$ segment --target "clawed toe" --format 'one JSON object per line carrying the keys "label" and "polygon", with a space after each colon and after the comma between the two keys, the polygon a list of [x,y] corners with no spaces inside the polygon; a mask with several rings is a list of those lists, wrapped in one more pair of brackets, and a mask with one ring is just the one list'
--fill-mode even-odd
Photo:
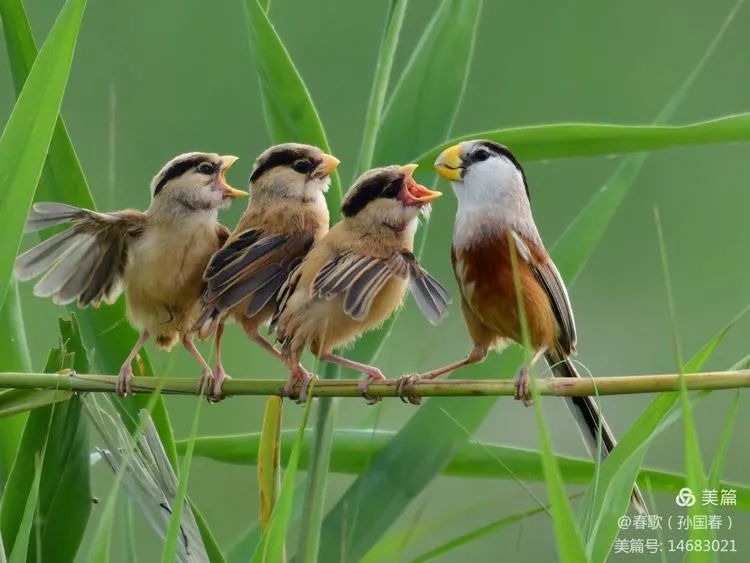
{"label": "clawed toe", "polygon": [[420,405],[422,401],[421,397],[417,396],[414,391],[415,384],[421,380],[420,374],[413,373],[415,374],[402,375],[397,382],[397,393],[402,402],[414,405]]}
{"label": "clawed toe", "polygon": [[379,378],[367,376],[358,383],[358,389],[361,395],[364,399],[367,405],[373,405],[377,403],[382,400],[382,397],[377,397],[373,396],[368,393],[369,384],[374,380]]}
{"label": "clawed toe", "polygon": [[515,381],[514,398],[521,401],[524,406],[528,407],[534,404],[531,389],[531,377],[528,365],[521,368]]}
{"label": "clawed toe", "polygon": [[121,370],[117,379],[116,384],[116,392],[120,397],[124,398],[128,396],[133,394],[131,385],[133,376],[132,369],[129,368],[121,369]]}

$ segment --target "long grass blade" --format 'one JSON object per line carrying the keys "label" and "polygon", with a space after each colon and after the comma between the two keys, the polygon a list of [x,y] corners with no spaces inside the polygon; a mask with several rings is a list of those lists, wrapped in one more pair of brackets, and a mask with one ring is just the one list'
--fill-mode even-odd
{"label": "long grass blade", "polygon": [[18,536],[19,540],[15,542],[13,549],[8,558],[9,563],[26,563],[29,552],[29,542],[33,525],[40,485],[42,468],[41,470],[42,459],[38,457],[34,466],[34,470],[33,479],[25,505],[24,511],[19,525]]}
{"label": "long grass blade", "polygon": [[738,390],[733,397],[727,416],[711,469],[708,480],[707,488],[712,489],[718,489],[720,484],[720,480],[723,473],[737,416],[739,409],[741,393]]}
{"label": "long grass blade", "polygon": [[355,169],[355,177],[359,175],[370,168],[372,163],[378,131],[380,126],[394,58],[397,47],[407,5],[409,0],[391,0],[388,12],[383,38],[380,44],[378,57],[375,68],[372,88],[365,116],[365,121],[360,150]]}
{"label": "long grass blade", "polygon": [[295,439],[286,469],[279,497],[274,509],[267,529],[255,550],[252,559],[253,563],[275,563],[284,560],[285,543],[291,518],[295,491],[295,482],[304,435],[313,396],[309,396],[302,420]]}
{"label": "long grass blade", "polygon": [[[183,536],[182,521],[183,509],[187,496],[187,488],[194,448],[200,420],[200,416],[204,402],[201,398],[196,398],[197,404],[194,415],[187,447],[184,457],[178,486],[174,501],[171,507],[171,516],[168,527],[161,559],[163,563],[170,563],[176,559],[178,542],[186,543]],[[189,545],[184,545],[185,551],[189,549]]]}
{"label": "long grass blade", "polygon": [[30,72],[0,139],[0,176],[3,180],[3,189],[0,193],[0,207],[3,211],[3,220],[0,224],[0,236],[7,251],[0,254],[0,307],[4,302],[11,278],[14,260],[21,241],[25,219],[31,205],[36,187],[40,178],[65,90],[86,2],[82,0],[68,0],[62,9]]}
{"label": "long grass blade", "polygon": [[[329,145],[320,119],[307,88],[276,31],[258,0],[245,0],[244,3],[252,58],[260,82],[267,129],[274,143],[294,141],[315,144],[329,153]],[[337,218],[341,197],[341,189],[338,173],[334,173],[328,199],[332,219]]]}
{"label": "long grass blade", "polygon": [[[12,281],[5,302],[0,309],[0,333],[6,336],[0,340],[0,370],[10,369],[21,372],[30,372],[32,367],[26,339],[26,335],[18,292],[16,284]],[[23,402],[23,397],[27,397],[31,393],[8,390],[0,393],[0,452],[0,493],[11,469],[20,442],[27,416],[24,408],[14,411],[11,404],[19,405],[18,398]],[[19,413],[11,416],[13,412]],[[22,397],[18,396],[20,392]]]}
{"label": "long grass blade", "polygon": [[269,397],[266,404],[260,438],[258,453],[257,473],[260,503],[260,511],[261,525],[263,532],[267,529],[278,494],[278,490],[280,482],[280,473],[279,468],[281,429],[282,401],[281,397]]}
{"label": "long grass blade", "polygon": [[[90,209],[96,208],[86,180],[62,118],[58,118],[49,147],[46,162],[35,195],[35,200],[60,201]],[[124,304],[122,300],[114,305],[80,310],[73,305],[68,308],[76,311],[86,347],[97,351],[93,361],[101,372],[115,374],[130,351],[138,336],[126,321]],[[21,0],[0,0],[0,15],[13,78],[17,93],[21,91],[37,56],[36,44]],[[177,460],[171,426],[163,401],[159,398],[153,410],[153,418],[172,464],[177,468]],[[138,411],[148,406],[149,398],[137,395],[127,400],[116,404],[133,431]],[[140,353],[139,374],[154,375],[146,351]]]}

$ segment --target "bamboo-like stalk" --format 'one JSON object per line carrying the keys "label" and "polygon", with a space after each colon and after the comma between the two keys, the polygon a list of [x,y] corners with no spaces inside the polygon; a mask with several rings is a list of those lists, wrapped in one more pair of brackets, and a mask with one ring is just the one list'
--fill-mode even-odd
{"label": "bamboo-like stalk", "polygon": [[[680,374],[658,374],[571,379],[557,378],[539,379],[537,385],[540,395],[556,396],[621,395],[643,393],[653,393],[679,390]],[[35,389],[55,389],[79,392],[115,392],[116,377],[103,375],[85,375],[72,372],[57,374],[4,372],[0,374],[0,388]],[[509,396],[514,394],[514,383],[511,379],[487,380],[445,380],[416,382],[413,387],[413,395],[423,397],[433,396],[454,397],[479,396]],[[742,370],[688,374],[683,376],[688,390],[714,390],[750,387],[750,369]],[[132,387],[134,392],[149,393],[161,387],[161,392],[167,394],[197,395],[197,378],[170,378],[165,381],[155,377],[134,377]],[[257,379],[249,380],[233,379],[225,382],[223,389],[225,396],[240,395],[280,395],[285,380]],[[317,380],[311,394],[318,397],[360,397],[357,380],[340,380]],[[389,379],[381,382],[374,382],[369,386],[368,394],[378,397],[397,397],[397,380]]]}

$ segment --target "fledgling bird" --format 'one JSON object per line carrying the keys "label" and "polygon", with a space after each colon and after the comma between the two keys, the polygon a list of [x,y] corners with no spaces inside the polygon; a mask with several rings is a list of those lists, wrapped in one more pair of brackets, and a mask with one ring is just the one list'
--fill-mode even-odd
{"label": "fledgling bird", "polygon": [[408,284],[419,307],[430,322],[436,325],[445,315],[450,299],[444,287],[421,267],[412,252],[420,211],[427,211],[429,203],[442,195],[418,184],[413,177],[416,164],[373,169],[362,175],[348,191],[342,202],[342,220],[316,243],[282,290],[279,309],[272,322],[282,346],[282,354],[292,373],[285,389],[289,395],[298,379],[303,383],[298,399],[303,401],[310,375],[298,362],[306,346],[320,359],[354,369],[364,374],[360,387],[363,396],[372,402],[367,393],[368,383],[385,378],[377,367],[350,360],[333,352],[334,348],[351,343],[365,332],[381,325],[402,304]]}
{"label": "fledgling bird", "polygon": [[251,199],[236,228],[223,247],[211,260],[204,275],[205,287],[201,298],[203,311],[195,327],[203,338],[215,330],[215,348],[216,362],[213,385],[205,390],[209,400],[220,400],[223,381],[228,378],[221,361],[221,342],[225,322],[232,319],[240,324],[250,339],[280,359],[280,354],[259,332],[260,326],[271,318],[276,309],[279,289],[316,240],[328,232],[329,216],[325,196],[330,184],[330,176],[337,168],[339,160],[314,146],[294,143],[287,143],[268,148],[257,158],[250,180]]}
{"label": "fledgling bird", "polygon": [[211,370],[193,343],[190,331],[200,312],[198,300],[202,286],[202,276],[211,256],[222,246],[230,231],[217,222],[218,209],[227,207],[234,198],[249,195],[226,184],[225,173],[238,158],[211,153],[193,152],[180,155],[169,161],[151,181],[151,204],[145,212],[130,209],[106,214],[60,203],[38,203],[33,206],[24,232],[33,232],[64,223],[73,223],[69,228],[34,247],[17,258],[14,275],[21,280],[28,280],[46,272],[34,288],[34,294],[43,297],[52,297],[55,303],[64,304],[76,301],[79,307],[114,302],[125,291],[127,316],[131,325],[140,330],[140,337],[120,369],[116,390],[122,395],[131,394],[132,364],[138,352],[152,335],[160,348],[169,349],[180,340],[202,367],[202,379],[210,377]]}
{"label": "fledgling bird", "polygon": [[[544,355],[556,377],[581,377],[569,357],[575,353],[577,336],[571,305],[565,285],[559,272],[545,248],[532,216],[527,181],[521,164],[507,147],[491,141],[475,140],[461,143],[445,150],[436,160],[435,168],[439,175],[451,181],[458,203],[452,243],[452,264],[460,292],[461,309],[474,347],[466,358],[422,375],[418,378],[431,379],[484,359],[490,351],[512,340],[523,345],[524,339],[513,267],[514,253],[530,344],[534,352],[533,363]],[[615,447],[615,438],[592,397],[571,397],[569,403],[591,455],[596,457],[598,436],[601,431],[603,457]],[[530,373],[527,366],[517,376],[515,398],[531,405]],[[633,504],[640,512],[646,509],[640,490],[633,490]],[[409,384],[409,377],[401,381]]]}

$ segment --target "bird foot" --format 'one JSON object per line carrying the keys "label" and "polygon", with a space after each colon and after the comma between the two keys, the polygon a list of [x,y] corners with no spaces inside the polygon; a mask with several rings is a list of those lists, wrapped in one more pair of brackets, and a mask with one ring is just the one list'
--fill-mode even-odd
{"label": "bird foot", "polygon": [[382,400],[382,397],[371,396],[368,392],[369,384],[375,381],[382,381],[386,379],[381,373],[377,372],[366,373],[361,381],[358,384],[358,389],[363,398],[364,398],[367,405],[373,405]]}
{"label": "bird foot", "polygon": [[[294,369],[281,392],[281,396],[290,398],[294,400],[296,404],[304,404],[307,400],[307,394],[310,381],[317,376],[312,375],[300,366],[300,367]],[[300,390],[296,397],[294,389],[298,380],[300,383]]]}
{"label": "bird foot", "polygon": [[213,385],[209,387],[211,390],[211,395],[206,397],[210,402],[215,403],[223,400],[223,392],[222,388],[225,381],[233,379],[224,370],[220,365],[214,372],[212,377]]}
{"label": "bird foot", "polygon": [[402,402],[406,403],[410,403],[413,405],[420,405],[422,402],[422,398],[418,396],[414,393],[414,387],[422,378],[421,374],[415,373],[404,375],[398,379],[396,389],[397,387],[397,393]]}
{"label": "bird foot", "polygon": [[524,366],[520,369],[515,381],[514,399],[521,401],[524,406],[528,407],[534,404],[531,389],[531,374],[528,366]]}
{"label": "bird foot", "polygon": [[133,375],[132,367],[128,364],[121,367],[116,383],[116,391],[119,396],[124,398],[129,395],[133,395],[131,386]]}
{"label": "bird foot", "polygon": [[204,369],[199,377],[198,382],[196,388],[197,393],[204,397],[208,402],[212,402],[211,399],[213,393],[212,389],[214,384],[214,376],[212,372],[208,369]]}

